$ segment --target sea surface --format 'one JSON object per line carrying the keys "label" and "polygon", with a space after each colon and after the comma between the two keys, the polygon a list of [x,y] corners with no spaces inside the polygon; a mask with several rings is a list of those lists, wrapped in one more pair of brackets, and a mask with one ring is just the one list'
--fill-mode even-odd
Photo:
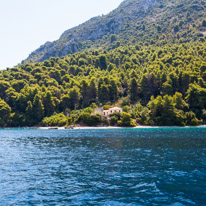
{"label": "sea surface", "polygon": [[154,206],[168,205],[175,206],[206,205],[206,128],[162,128],[132,129],[58,130],[38,130],[20,129],[0,130],[0,206],[39,206],[43,205],[48,206],[90,205],[133,206],[143,205]]}

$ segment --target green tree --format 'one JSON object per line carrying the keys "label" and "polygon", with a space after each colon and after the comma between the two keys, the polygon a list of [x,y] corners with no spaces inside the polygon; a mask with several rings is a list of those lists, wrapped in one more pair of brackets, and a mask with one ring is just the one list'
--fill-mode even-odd
{"label": "green tree", "polygon": [[0,125],[1,127],[5,127],[9,125],[8,124],[12,116],[11,112],[11,108],[4,100],[0,99]]}
{"label": "green tree", "polygon": [[99,66],[102,70],[106,70],[107,68],[107,59],[105,55],[100,55],[98,59],[97,60],[96,66]]}
{"label": "green tree", "polygon": [[165,125],[175,125],[176,121],[176,114],[175,105],[173,103],[173,98],[171,96],[165,95],[163,98],[162,105],[163,111],[162,109],[161,121],[160,119],[161,125],[167,124]]}
{"label": "green tree", "polygon": [[167,81],[168,82],[164,82],[162,86],[162,91],[163,95],[172,95],[173,93],[173,88],[171,84]]}
{"label": "green tree", "polygon": [[94,126],[98,125],[101,121],[101,116],[99,114],[95,115],[88,113],[82,113],[79,118],[79,122],[81,122],[81,121],[87,125],[90,126]]}
{"label": "green tree", "polygon": [[191,110],[199,117],[201,116],[201,111],[206,108],[206,90],[205,88],[201,88],[199,85],[195,84],[190,84],[187,94],[186,101],[189,105]]}
{"label": "green tree", "polygon": [[70,100],[71,100],[69,95],[67,94],[62,96],[60,105],[61,111],[65,111],[66,109],[71,108],[71,104]]}
{"label": "green tree", "polygon": [[55,109],[55,105],[52,95],[53,94],[49,91],[47,91],[43,100],[45,111],[45,115],[48,116],[52,115],[54,113]]}
{"label": "green tree", "polygon": [[173,97],[173,100],[175,107],[176,108],[180,110],[185,110],[189,109],[189,105],[184,101],[183,96],[181,93],[178,92],[177,91]]}
{"label": "green tree", "polygon": [[118,97],[118,87],[114,79],[110,80],[109,90],[110,96],[110,101],[114,102],[117,101]]}
{"label": "green tree", "polygon": [[27,102],[26,113],[27,115],[31,116],[32,119],[33,111],[33,106],[31,101],[29,101]]}
{"label": "green tree", "polygon": [[107,85],[103,84],[103,86],[102,84],[98,91],[98,95],[99,101],[103,103],[108,102],[110,98],[109,97],[110,94],[108,93],[110,93],[109,88]]}
{"label": "green tree", "polygon": [[130,97],[131,102],[133,103],[137,101],[138,97],[138,86],[137,82],[135,78],[133,78],[130,83],[129,91]]}
{"label": "green tree", "polygon": [[35,123],[37,123],[41,121],[44,116],[44,106],[42,102],[41,98],[38,94],[36,95],[35,96],[33,102],[33,114]]}
{"label": "green tree", "polygon": [[97,90],[95,82],[95,80],[96,79],[92,78],[89,85],[89,91],[88,92],[89,98],[91,101],[95,101],[97,96]]}
{"label": "green tree", "polygon": [[5,94],[6,90],[8,90],[10,87],[10,83],[6,81],[2,80],[0,80],[0,98],[5,99],[6,97],[6,92]]}
{"label": "green tree", "polygon": [[141,91],[140,96],[141,94],[141,98],[143,98],[144,102],[147,102],[150,98],[151,94],[149,88],[149,86],[147,80],[147,76],[146,74],[144,75],[143,76],[140,83]]}
{"label": "green tree", "polygon": [[78,87],[74,86],[73,88],[69,90],[69,95],[71,104],[71,108],[74,108],[76,111],[76,106],[78,105],[80,98],[80,89]]}
{"label": "green tree", "polygon": [[23,80],[18,80],[13,82],[12,83],[12,87],[18,92],[22,91],[20,90],[24,88],[24,87],[27,83]]}
{"label": "green tree", "polygon": [[176,108],[175,109],[175,104],[172,100],[176,98],[166,95],[162,98],[161,96],[158,96],[155,100],[153,96],[148,104],[148,106],[150,110],[150,121],[149,119],[150,124],[161,125],[166,125],[170,126],[175,125],[180,125],[180,126],[184,125],[184,116],[183,112],[178,112]]}
{"label": "green tree", "polygon": [[136,126],[135,121],[134,123],[131,117],[131,114],[124,112],[121,114],[121,117],[119,121],[118,120],[118,125],[121,126]]}
{"label": "green tree", "polygon": [[82,102],[82,108],[84,107],[85,101],[88,105],[89,103],[89,98],[90,100],[89,91],[89,85],[88,81],[84,80],[82,80],[81,84],[81,88]]}
{"label": "green tree", "polygon": [[49,117],[45,117],[42,121],[41,124],[44,126],[57,126],[61,127],[62,126],[66,126],[68,123],[68,117],[66,116],[62,113],[56,114],[58,113],[53,113],[55,114]]}

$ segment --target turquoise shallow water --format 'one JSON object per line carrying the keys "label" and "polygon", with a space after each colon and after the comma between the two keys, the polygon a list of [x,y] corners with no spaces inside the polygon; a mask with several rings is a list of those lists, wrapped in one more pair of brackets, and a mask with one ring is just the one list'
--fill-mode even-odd
{"label": "turquoise shallow water", "polygon": [[96,130],[0,130],[0,206],[17,205],[25,206],[28,205],[101,205],[169,205],[173,206],[192,205],[206,205],[206,128],[156,128],[152,129],[120,129]]}

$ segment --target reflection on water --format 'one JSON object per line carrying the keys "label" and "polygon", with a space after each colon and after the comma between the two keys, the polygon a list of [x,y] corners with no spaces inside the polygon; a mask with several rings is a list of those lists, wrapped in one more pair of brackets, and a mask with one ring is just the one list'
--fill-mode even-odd
{"label": "reflection on water", "polygon": [[206,128],[165,128],[163,129],[132,129],[110,130],[47,130],[0,130],[0,205],[103,205],[205,205],[206,199]]}

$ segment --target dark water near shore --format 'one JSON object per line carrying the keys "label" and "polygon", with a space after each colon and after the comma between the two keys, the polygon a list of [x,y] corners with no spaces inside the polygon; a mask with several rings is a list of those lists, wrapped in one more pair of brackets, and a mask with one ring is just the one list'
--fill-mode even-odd
{"label": "dark water near shore", "polygon": [[34,206],[44,205],[48,206],[53,205],[133,205],[169,205],[173,206],[192,205],[206,205],[206,128],[156,128],[152,129],[132,129],[86,130],[0,130],[0,206],[18,205],[22,206],[29,205]]}

